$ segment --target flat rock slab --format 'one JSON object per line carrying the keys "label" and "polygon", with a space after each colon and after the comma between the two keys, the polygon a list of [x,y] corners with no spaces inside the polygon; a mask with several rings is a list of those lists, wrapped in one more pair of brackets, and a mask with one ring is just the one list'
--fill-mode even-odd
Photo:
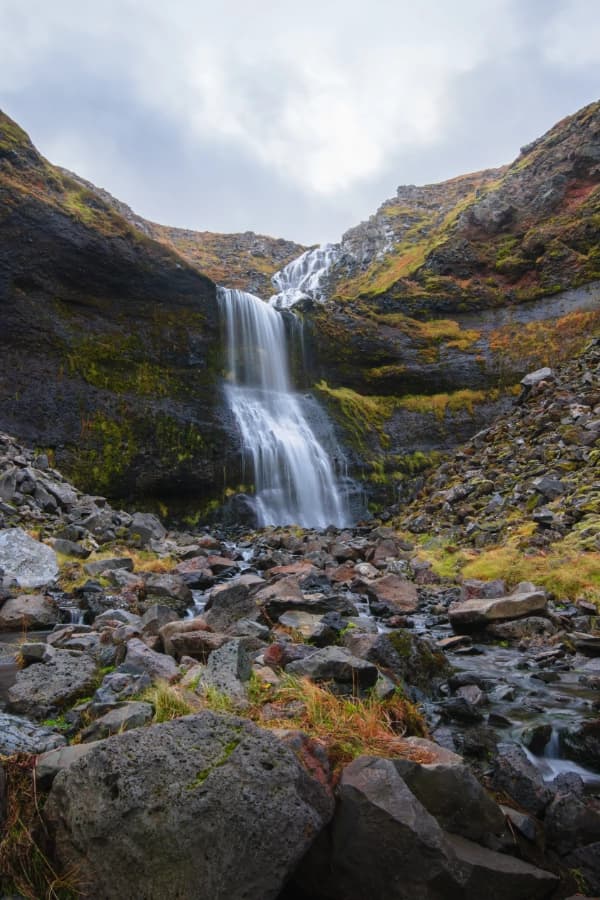
{"label": "flat rock slab", "polygon": [[57,556],[53,549],[42,543],[31,538],[26,532],[19,528],[0,530],[0,568],[4,570],[5,576],[16,581],[21,588],[37,588],[50,583],[57,577],[59,570]]}
{"label": "flat rock slab", "polygon": [[95,661],[86,654],[60,650],[55,652],[47,662],[34,664],[17,673],[15,684],[10,687],[8,694],[8,703],[10,711],[22,714],[37,720],[48,718],[75,702],[78,698],[92,693],[96,686],[97,678],[97,667]]}
{"label": "flat rock slab", "polygon": [[449,619],[454,630],[458,632],[476,630],[489,624],[516,619],[541,613],[546,609],[547,601],[546,593],[541,589],[492,599],[471,599],[451,606],[449,610]]}
{"label": "flat rock slab", "polygon": [[206,712],[106,739],[56,777],[44,812],[61,864],[85,871],[84,897],[90,900],[119,900],[133,896],[153,900],[179,897],[191,900],[276,900],[286,880],[332,814],[333,803],[328,790],[307,774],[292,751],[272,734],[241,718]]}
{"label": "flat rock slab", "polygon": [[22,752],[36,754],[62,747],[66,744],[65,738],[52,729],[40,726],[18,716],[0,712],[0,755],[8,756]]}

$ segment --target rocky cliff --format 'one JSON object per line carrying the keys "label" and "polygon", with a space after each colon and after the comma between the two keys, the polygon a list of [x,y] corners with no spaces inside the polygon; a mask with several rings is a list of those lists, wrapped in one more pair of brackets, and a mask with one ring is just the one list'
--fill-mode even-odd
{"label": "rocky cliff", "polygon": [[219,329],[214,283],[172,250],[140,233],[114,207],[42,158],[21,129],[7,117],[0,114],[0,332],[2,336],[0,425],[36,446],[52,449],[58,464],[85,489],[121,495],[213,494],[223,478],[223,426],[218,407]]}
{"label": "rocky cliff", "polygon": [[436,185],[399,187],[396,197],[385,202],[373,217],[344,234],[326,281],[327,303],[311,307],[305,315],[313,338],[313,365],[319,379],[316,386],[330,406],[372,482],[415,469],[431,460],[431,451],[449,447],[472,434],[505,408],[509,391],[528,370],[571,356],[600,325],[600,103],[594,103],[554,126],[548,133],[524,149],[510,166],[464,176]]}

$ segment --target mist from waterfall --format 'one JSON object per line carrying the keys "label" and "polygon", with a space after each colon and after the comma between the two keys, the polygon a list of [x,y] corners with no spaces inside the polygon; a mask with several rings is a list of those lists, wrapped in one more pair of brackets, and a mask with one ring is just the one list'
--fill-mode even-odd
{"label": "mist from waterfall", "polygon": [[259,525],[297,524],[303,527],[325,528],[332,524],[342,528],[351,522],[347,497],[339,484],[343,471],[335,471],[335,456],[340,467],[341,455],[331,428],[328,443],[333,457],[327,453],[307,417],[310,401],[293,391],[289,372],[286,334],[282,315],[271,305],[244,291],[218,288],[218,299],[227,328],[228,366],[227,399],[240,431],[244,449],[251,461],[255,487],[255,506]]}

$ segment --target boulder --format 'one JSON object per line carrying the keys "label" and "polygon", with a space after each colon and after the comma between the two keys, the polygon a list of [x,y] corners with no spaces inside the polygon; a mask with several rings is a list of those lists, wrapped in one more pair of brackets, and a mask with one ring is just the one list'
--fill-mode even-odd
{"label": "boulder", "polygon": [[147,546],[152,540],[162,541],[166,536],[166,530],[157,517],[148,513],[135,512],[132,517],[131,523],[129,527],[129,539],[138,546],[143,547]]}
{"label": "boulder", "polygon": [[398,575],[390,574],[372,581],[365,582],[365,591],[372,600],[385,604],[398,613],[407,614],[413,613],[417,610],[419,603],[416,584]]}
{"label": "boulder", "polygon": [[152,605],[158,598],[163,606],[168,606],[182,616],[193,601],[192,591],[180,576],[169,574],[162,575],[151,575],[146,580],[146,592],[149,599],[148,607]]}
{"label": "boulder", "polygon": [[215,587],[210,593],[206,607],[205,618],[210,627],[216,631],[224,631],[237,621],[244,618],[255,619],[259,616],[259,607],[250,594],[252,589],[259,585],[264,585],[264,580],[257,576],[251,575],[243,575],[236,579]]}
{"label": "boulder", "polygon": [[505,792],[511,797],[522,807],[536,816],[541,816],[552,799],[552,792],[545,784],[539,771],[529,760],[521,746],[515,743],[502,743],[498,747],[496,763],[492,780],[494,790]]}
{"label": "boulder", "polygon": [[133,638],[127,644],[127,650],[125,660],[125,665],[134,667],[147,673],[152,680],[160,680],[173,681],[179,674],[178,667],[171,656],[152,650],[138,638]]}
{"label": "boulder", "polygon": [[140,629],[143,635],[148,636],[155,636],[159,634],[161,628],[168,623],[178,621],[178,617],[174,610],[169,607],[158,604],[154,604],[146,610],[140,621]]}
{"label": "boulder", "polygon": [[514,858],[490,851],[467,839],[447,833],[412,792],[401,776],[393,760],[361,756],[344,769],[337,792],[338,805],[326,839],[319,840],[302,864],[295,880],[301,888],[300,895],[322,900],[441,900],[480,900],[484,896],[494,900],[530,900],[547,897],[556,885],[556,877]]}
{"label": "boulder", "polygon": [[472,599],[457,603],[451,606],[449,610],[449,619],[454,630],[459,633],[467,632],[480,629],[490,624],[516,619],[541,613],[546,609],[547,601],[546,593],[540,589],[531,591],[516,593],[500,598],[484,599]]}
{"label": "boulder", "polygon": [[446,831],[480,842],[494,834],[499,836],[505,829],[505,818],[499,806],[484,789],[459,756],[457,761],[442,763],[437,761],[429,764],[421,764],[407,760],[394,760],[397,771],[415,796]]}
{"label": "boulder", "polygon": [[175,635],[202,630],[205,631],[210,631],[204,617],[200,616],[190,619],[186,619],[170,622],[160,627],[159,631],[159,635],[162,641],[165,652],[175,656],[175,651],[172,640]]}
{"label": "boulder", "polygon": [[288,877],[332,814],[332,801],[327,789],[307,774],[292,751],[270,733],[241,718],[205,712],[107,739],[94,747],[84,757],[56,776],[44,813],[61,865],[85,871],[84,899],[120,900],[124,897],[143,897],[147,900],[225,898],[229,900],[275,900]]}
{"label": "boulder", "polygon": [[26,532],[19,528],[0,530],[0,567],[4,572],[5,577],[16,582],[21,588],[37,588],[48,584],[56,578],[59,570],[57,557],[53,549],[42,543],[31,538]]}
{"label": "boulder", "polygon": [[95,689],[97,682],[97,667],[95,661],[87,654],[64,650],[58,650],[44,663],[36,663],[17,673],[16,681],[8,690],[8,706],[11,711],[39,720],[46,719],[74,703],[78,698],[89,694]]}
{"label": "boulder", "polygon": [[59,612],[57,606],[50,598],[40,594],[31,594],[18,596],[5,601],[0,608],[0,631],[38,630],[50,628],[59,621]]}
{"label": "boulder", "polygon": [[378,677],[378,670],[375,665],[353,655],[346,648],[333,646],[320,649],[302,659],[289,663],[286,667],[286,672],[301,677],[307,677],[316,682],[332,682],[337,691],[345,693],[356,693],[374,686]]}
{"label": "boulder", "polygon": [[154,712],[152,704],[141,701],[130,701],[122,704],[114,709],[109,711],[86,727],[81,733],[81,739],[84,743],[105,738],[109,736],[141,727],[151,722]]}
{"label": "boulder", "polygon": [[405,629],[398,629],[388,633],[375,635],[356,633],[351,629],[343,638],[344,644],[355,655],[367,660],[386,670],[404,683],[425,693],[432,693],[441,680],[448,676],[451,671],[444,653],[431,647],[428,642]]}
{"label": "boulder", "polygon": [[199,690],[209,687],[228,697],[235,703],[242,705],[247,704],[247,692],[246,683],[250,678],[252,672],[253,652],[253,640],[246,638],[237,638],[230,641],[212,652],[209,658],[208,663],[199,683]]}
{"label": "boulder", "polygon": [[582,724],[560,731],[560,744],[563,754],[568,758],[576,761],[596,771],[600,771],[600,719],[585,720]]}
{"label": "boulder", "polygon": [[65,738],[52,729],[36,725],[26,719],[0,711],[0,756],[9,756],[20,752],[35,754],[40,753],[64,746],[66,742]]}
{"label": "boulder", "polygon": [[113,557],[108,558],[93,560],[84,564],[83,566],[85,573],[93,577],[99,575],[104,572],[109,571],[123,570],[129,572],[133,572],[134,566],[133,561],[131,557]]}
{"label": "boulder", "polygon": [[202,662],[206,662],[212,652],[217,650],[233,639],[232,635],[202,630],[196,631],[181,631],[172,635],[170,639],[170,646],[172,654],[178,659],[187,656]]}
{"label": "boulder", "polygon": [[90,706],[90,711],[96,715],[101,715],[118,706],[124,701],[132,697],[139,695],[151,685],[151,678],[147,672],[135,666],[122,664],[115,671],[106,674],[100,686],[93,696]]}

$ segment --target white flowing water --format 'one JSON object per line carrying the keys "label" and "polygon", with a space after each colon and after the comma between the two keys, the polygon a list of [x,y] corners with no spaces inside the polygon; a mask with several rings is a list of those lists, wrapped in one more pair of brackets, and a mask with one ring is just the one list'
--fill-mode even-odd
{"label": "white flowing water", "polygon": [[332,524],[342,528],[350,523],[348,504],[339,486],[331,460],[306,418],[304,398],[292,391],[287,360],[286,336],[282,315],[272,306],[247,292],[218,288],[218,298],[227,327],[229,380],[226,389],[228,401],[240,430],[244,447],[252,462],[255,487],[255,503],[259,525],[295,524],[305,527],[324,528]]}
{"label": "white flowing water", "polygon": [[279,309],[290,308],[303,299],[307,298],[319,301],[323,301],[323,281],[331,266],[339,258],[340,250],[338,245],[327,244],[307,251],[299,257],[291,262],[273,276],[272,281],[278,292],[270,298],[270,304]]}

